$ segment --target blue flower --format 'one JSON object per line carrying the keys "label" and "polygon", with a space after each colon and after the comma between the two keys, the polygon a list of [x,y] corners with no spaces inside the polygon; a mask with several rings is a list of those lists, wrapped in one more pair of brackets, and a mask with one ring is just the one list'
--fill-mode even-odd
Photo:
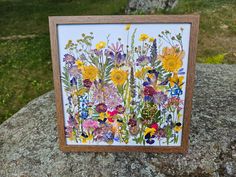
{"label": "blue flower", "polygon": [[143,81],[143,86],[148,86],[150,83],[146,81],[144,83]]}
{"label": "blue flower", "polygon": [[184,75],[185,74],[184,69],[185,68],[182,68],[178,71],[178,75]]}
{"label": "blue flower", "polygon": [[104,136],[104,140],[107,142],[114,139],[114,135],[111,131],[107,131],[109,132],[106,132]]}
{"label": "blue flower", "polygon": [[114,140],[118,142],[119,142],[120,138],[119,140],[119,137],[115,137]]}
{"label": "blue flower", "polygon": [[86,119],[87,118],[89,114],[88,115],[88,111],[84,110],[86,111],[81,111],[81,115],[79,116],[83,119]]}
{"label": "blue flower", "polygon": [[71,86],[75,86],[74,85],[76,86],[77,85],[77,81],[75,77],[73,77],[70,81]]}
{"label": "blue flower", "polygon": [[152,144],[156,141],[152,139],[148,139],[145,141],[149,144]]}
{"label": "blue flower", "polygon": [[144,96],[144,101],[152,101],[154,99],[150,96]]}

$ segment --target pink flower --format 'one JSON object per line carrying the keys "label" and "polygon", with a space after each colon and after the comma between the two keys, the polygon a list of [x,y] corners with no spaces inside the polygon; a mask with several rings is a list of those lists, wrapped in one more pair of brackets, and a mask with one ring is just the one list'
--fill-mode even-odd
{"label": "pink flower", "polygon": [[98,122],[94,120],[90,119],[87,119],[86,121],[85,119],[82,125],[84,129],[88,131],[88,130],[93,129],[99,128],[98,127]]}

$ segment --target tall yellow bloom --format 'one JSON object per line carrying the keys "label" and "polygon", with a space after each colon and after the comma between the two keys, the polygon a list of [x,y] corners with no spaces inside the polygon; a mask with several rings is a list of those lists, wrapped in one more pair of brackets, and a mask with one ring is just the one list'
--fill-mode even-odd
{"label": "tall yellow bloom", "polygon": [[159,59],[162,61],[163,67],[166,71],[172,72],[176,73],[182,67],[183,63],[184,51],[180,51],[178,48],[172,47],[171,48],[165,47],[162,51],[162,55],[159,56]]}
{"label": "tall yellow bloom", "polygon": [[130,29],[131,25],[132,24],[128,24],[126,25],[125,26],[125,30],[128,31]]}
{"label": "tall yellow bloom", "polygon": [[128,72],[121,69],[113,69],[111,72],[110,77],[113,82],[116,86],[120,86],[124,84],[128,77]]}
{"label": "tall yellow bloom", "polygon": [[84,66],[82,70],[83,79],[88,79],[93,82],[97,77],[98,73],[98,69],[94,66],[90,65],[88,66]]}
{"label": "tall yellow bloom", "polygon": [[139,39],[140,41],[144,41],[148,39],[150,37],[148,35],[143,33],[143,34],[140,35]]}
{"label": "tall yellow bloom", "polygon": [[106,42],[100,41],[100,42],[96,44],[96,49],[99,50],[100,50],[106,46]]}

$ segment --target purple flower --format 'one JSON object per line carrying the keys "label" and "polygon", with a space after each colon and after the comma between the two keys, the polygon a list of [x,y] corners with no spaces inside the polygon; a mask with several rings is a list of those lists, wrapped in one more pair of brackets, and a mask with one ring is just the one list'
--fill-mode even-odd
{"label": "purple flower", "polygon": [[110,131],[111,131],[111,127],[107,126],[103,126],[103,127],[96,128],[94,132],[93,133],[95,142],[96,141],[101,141],[99,142],[104,141],[105,141],[105,134]]}
{"label": "purple flower", "polygon": [[164,104],[167,100],[167,95],[166,95],[162,92],[155,92],[157,93],[153,95],[153,100],[155,104],[160,104],[160,105]]}
{"label": "purple flower", "polygon": [[137,66],[142,65],[142,66],[146,65],[151,62],[151,57],[143,55],[141,55],[141,57],[140,55],[136,61],[137,63],[136,62]]}
{"label": "purple flower", "polygon": [[114,52],[111,51],[107,49],[105,49],[104,54],[105,52],[105,56],[112,59],[113,61],[115,56]]}
{"label": "purple flower", "polygon": [[124,63],[126,56],[126,54],[117,53],[115,56],[115,63],[118,65],[120,65]]}
{"label": "purple flower", "polygon": [[117,106],[122,104],[122,100],[120,96],[118,95],[118,91],[116,87],[114,85],[110,84],[105,84],[102,90],[100,87],[100,85],[99,83],[95,83],[91,88],[93,91],[92,101],[96,104],[103,102],[107,105],[108,110],[114,110],[116,107]]}
{"label": "purple flower", "polygon": [[104,51],[100,50],[94,49],[95,50],[91,50],[91,52],[98,56],[102,56],[103,52]]}
{"label": "purple flower", "polygon": [[123,51],[123,44],[119,44],[118,41],[115,45],[114,43],[107,47],[111,50],[111,51],[115,53],[119,53]]}
{"label": "purple flower", "polygon": [[63,59],[63,63],[64,62],[70,66],[74,64],[75,62],[75,57],[69,54],[65,54]]}
{"label": "purple flower", "polygon": [[119,114],[123,114],[125,111],[125,107],[121,105],[117,105],[119,106],[116,106],[116,110],[118,113]]}
{"label": "purple flower", "polygon": [[123,64],[125,60],[126,56],[127,55],[123,53],[123,44],[119,44],[118,42],[115,44],[111,44],[105,52],[105,54],[108,58],[109,57],[114,60],[115,64],[119,66]]}
{"label": "purple flower", "polygon": [[110,144],[111,143],[113,142],[114,136],[113,132],[111,131],[109,131],[105,133],[104,136],[104,141]]}
{"label": "purple flower", "polygon": [[71,66],[68,70],[68,71],[71,77],[72,76],[76,78],[78,78],[80,76],[80,72],[77,66]]}

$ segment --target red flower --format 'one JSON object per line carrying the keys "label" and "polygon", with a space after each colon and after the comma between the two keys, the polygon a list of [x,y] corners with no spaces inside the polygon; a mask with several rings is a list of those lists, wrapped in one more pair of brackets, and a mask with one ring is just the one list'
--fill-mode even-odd
{"label": "red flower", "polygon": [[158,124],[157,123],[153,123],[151,126],[151,128],[154,128],[157,132],[158,126]]}
{"label": "red flower", "polygon": [[83,83],[84,87],[89,88],[92,86],[92,82],[88,79],[84,79],[86,80],[83,80]]}
{"label": "red flower", "polygon": [[111,112],[109,111],[107,112],[111,117],[117,115],[118,114],[117,110],[112,111]]}
{"label": "red flower", "polygon": [[114,122],[115,121],[111,118],[108,118],[109,123],[110,122]]}
{"label": "red flower", "polygon": [[153,96],[155,93],[156,95],[156,93],[155,89],[151,86],[145,86],[144,89],[144,95],[147,96]]}

